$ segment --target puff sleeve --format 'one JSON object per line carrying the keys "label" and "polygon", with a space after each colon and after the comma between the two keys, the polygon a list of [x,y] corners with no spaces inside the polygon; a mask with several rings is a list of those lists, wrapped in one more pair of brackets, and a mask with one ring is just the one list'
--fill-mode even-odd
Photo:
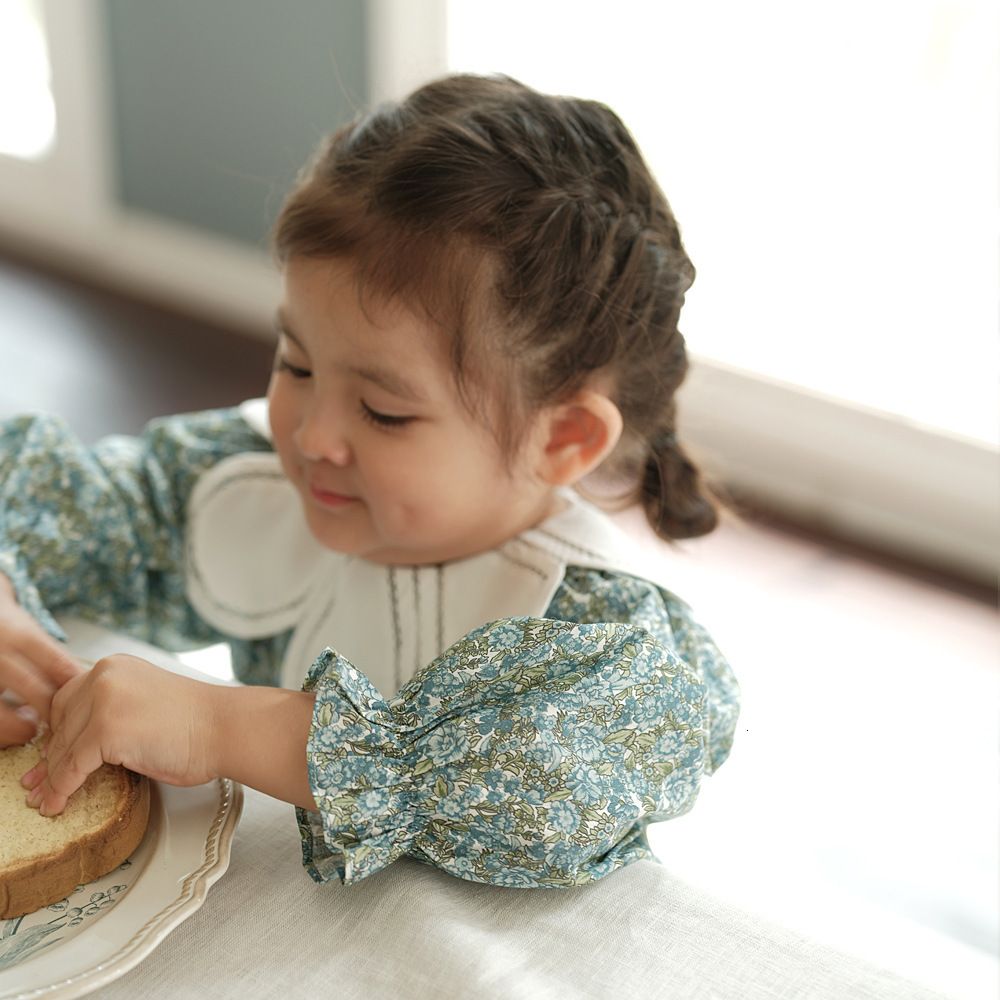
{"label": "puff sleeve", "polygon": [[[366,877],[406,854],[465,879],[508,886],[566,887],[597,880],[626,864],[651,855],[645,838],[645,824],[679,815],[693,806],[701,778],[712,767],[711,692],[703,667],[689,662],[663,638],[672,636],[669,609],[661,596],[645,610],[629,594],[623,598],[638,618],[658,607],[660,638],[640,623],[607,621],[583,623],[550,618],[512,618],[489,623],[466,636],[416,676],[392,699],[385,700],[358,669],[329,649],[312,666],[304,687],[317,695],[307,750],[310,781],[319,812],[297,809],[306,868],[317,882],[338,876],[346,884]],[[620,582],[592,573],[585,598],[603,587],[620,594]],[[552,606],[580,604],[581,594],[570,583]]]}

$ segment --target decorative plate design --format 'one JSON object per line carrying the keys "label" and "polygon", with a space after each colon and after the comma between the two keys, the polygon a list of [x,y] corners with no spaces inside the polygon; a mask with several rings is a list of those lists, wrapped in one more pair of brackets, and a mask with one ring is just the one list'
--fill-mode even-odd
{"label": "decorative plate design", "polygon": [[129,859],[101,879],[77,887],[68,898],[25,916],[0,922],[0,1000],[65,999],[82,996],[120,977],[147,956],[171,931],[200,907],[209,889],[228,869],[232,840],[243,805],[242,786],[225,778],[205,785],[183,788],[152,781],[149,825],[142,843]]}

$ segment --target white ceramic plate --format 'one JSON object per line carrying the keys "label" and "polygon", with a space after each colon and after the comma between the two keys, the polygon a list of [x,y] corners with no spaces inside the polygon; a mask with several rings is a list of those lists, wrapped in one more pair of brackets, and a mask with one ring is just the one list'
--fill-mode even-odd
{"label": "white ceramic plate", "polygon": [[143,842],[126,862],[96,882],[79,887],[65,900],[20,918],[0,922],[0,1000],[65,999],[83,996],[120,977],[147,956],[176,927],[200,907],[209,889],[228,869],[232,839],[243,806],[242,786],[225,778],[203,785],[184,789],[152,781],[150,820]]}

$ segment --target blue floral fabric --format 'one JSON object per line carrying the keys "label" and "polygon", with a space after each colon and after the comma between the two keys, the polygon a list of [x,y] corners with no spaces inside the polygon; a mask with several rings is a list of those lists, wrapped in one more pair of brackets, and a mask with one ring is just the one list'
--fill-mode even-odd
{"label": "blue floral fabric", "polygon": [[183,562],[187,500],[199,476],[225,457],[243,452],[271,450],[268,442],[252,431],[235,408],[153,420],[140,437],[112,436],[86,449],[58,417],[26,416],[0,422],[0,569],[13,583],[19,601],[55,639],[65,638],[52,615],[75,615],[175,652],[227,640],[232,650],[234,671],[244,683],[275,684],[288,634],[260,641],[235,640],[218,632],[200,618],[187,601]]}
{"label": "blue floral fabric", "polygon": [[[729,754],[738,712],[738,689],[728,664],[682,600],[645,580],[571,566],[544,617],[504,619],[485,624],[453,645],[387,700],[356,667],[329,648],[315,660],[303,688],[317,695],[306,755],[318,813],[297,809],[304,863],[314,880],[358,881],[405,854],[466,879],[510,886],[566,887],[590,882],[650,853],[644,832],[648,823],[679,815],[693,805],[702,776],[715,770]],[[53,636],[62,637],[53,615],[74,614],[174,650],[229,641],[236,675],[245,683],[276,684],[289,633],[247,642],[222,634],[201,619],[185,598],[183,557],[186,503],[199,476],[228,455],[271,449],[233,409],[155,420],[139,438],[113,437],[86,449],[55,418],[27,417],[0,423],[0,571],[13,581],[19,600]]]}
{"label": "blue floral fabric", "polygon": [[[461,639],[388,701],[348,662],[329,649],[312,666],[305,689],[317,691],[317,704],[307,750],[311,782],[320,814],[297,809],[307,868],[318,882],[337,875],[346,883],[361,879],[407,853],[465,879],[509,886],[567,887],[593,881],[638,858],[651,857],[644,833],[647,823],[680,815],[693,805],[702,775],[718,766],[728,753],[735,717],[735,691],[728,671],[715,662],[710,676],[726,677],[723,685],[712,682],[700,662],[688,662],[640,625],[608,622],[578,623],[548,617],[506,619],[487,624]],[[648,588],[644,582],[573,570],[574,597],[557,596],[552,611],[573,600],[584,617],[603,617],[608,595]],[[726,722],[714,740],[710,729],[712,699]],[[588,601],[581,594],[588,582],[595,585]]]}

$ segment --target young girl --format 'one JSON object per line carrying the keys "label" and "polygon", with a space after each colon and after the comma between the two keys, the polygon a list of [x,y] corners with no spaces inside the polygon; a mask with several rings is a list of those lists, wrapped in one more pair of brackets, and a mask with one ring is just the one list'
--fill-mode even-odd
{"label": "young girl", "polygon": [[[0,681],[51,725],[46,759],[23,777],[29,804],[51,817],[103,760],[182,786],[227,776],[296,805],[306,867],[315,880],[358,881],[405,854],[466,879],[512,886],[568,886],[586,883],[649,854],[644,827],[690,809],[701,781],[727,758],[737,715],[737,688],[728,666],[684,603],[654,582],[658,572],[574,486],[598,468],[642,503],[653,529],[667,540],[702,535],[715,527],[716,513],[676,438],[674,396],[687,366],[677,315],[694,274],[670,209],[622,122],[602,104],[542,95],[510,79],[454,75],[355,121],[327,140],[299,179],[278,220],[274,239],[284,278],[276,363],[265,404],[157,420],[137,439],[113,437],[85,450],[57,420],[29,416],[0,426]],[[130,656],[110,656],[85,673],[64,653],[55,615],[77,615],[174,650],[227,640],[241,688],[194,682]],[[8,710],[0,719],[0,742],[24,741],[35,731],[31,721]]]}

